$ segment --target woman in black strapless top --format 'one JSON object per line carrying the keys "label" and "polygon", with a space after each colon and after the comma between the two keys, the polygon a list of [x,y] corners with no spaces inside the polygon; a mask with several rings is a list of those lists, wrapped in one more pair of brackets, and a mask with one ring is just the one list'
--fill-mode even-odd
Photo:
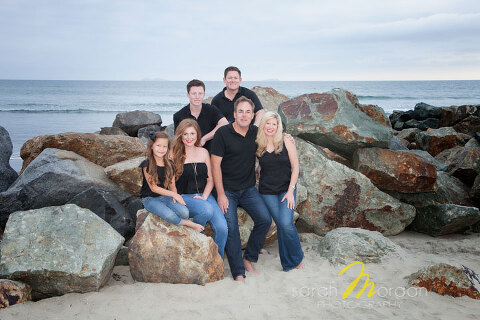
{"label": "woman in black strapless top", "polygon": [[200,146],[201,132],[198,123],[192,119],[186,119],[181,121],[176,130],[173,142],[171,157],[175,165],[176,187],[178,193],[182,195],[191,216],[195,222],[204,226],[208,221],[213,231],[213,239],[217,245],[220,256],[224,259],[224,251],[228,233],[227,224],[223,214],[216,201],[211,194],[213,187],[213,177],[211,173],[210,158],[208,151]]}

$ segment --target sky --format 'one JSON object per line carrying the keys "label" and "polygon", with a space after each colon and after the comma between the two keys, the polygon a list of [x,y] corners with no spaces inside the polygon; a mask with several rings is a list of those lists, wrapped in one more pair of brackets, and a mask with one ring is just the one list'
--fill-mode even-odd
{"label": "sky", "polygon": [[480,80],[480,0],[399,0],[395,1],[353,0],[238,1],[86,0],[0,0],[0,79],[77,80],[142,80],[147,79],[186,80],[194,78],[205,80],[222,80],[224,68],[231,65],[240,67],[244,81],[273,79],[298,81],[373,80]]}

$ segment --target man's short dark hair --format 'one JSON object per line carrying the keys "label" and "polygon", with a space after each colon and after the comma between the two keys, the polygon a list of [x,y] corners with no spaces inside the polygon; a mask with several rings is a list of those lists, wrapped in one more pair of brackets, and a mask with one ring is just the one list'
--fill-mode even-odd
{"label": "man's short dark hair", "polygon": [[226,78],[228,73],[228,72],[233,71],[234,71],[238,72],[240,77],[241,77],[241,73],[240,69],[234,66],[230,66],[226,68],[224,72],[224,78]]}
{"label": "man's short dark hair", "polygon": [[241,96],[235,101],[234,106],[234,112],[238,111],[237,110],[237,106],[241,103],[243,102],[247,102],[251,105],[252,109],[252,113],[254,110],[254,104],[252,100],[244,96]]}
{"label": "man's short dark hair", "polygon": [[194,87],[203,87],[203,88],[205,92],[205,85],[203,81],[196,79],[192,79],[187,85],[187,93],[189,93],[191,88]]}

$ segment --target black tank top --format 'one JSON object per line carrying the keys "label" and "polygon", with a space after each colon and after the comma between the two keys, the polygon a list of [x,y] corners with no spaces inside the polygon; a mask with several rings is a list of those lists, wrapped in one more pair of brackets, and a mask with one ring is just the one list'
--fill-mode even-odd
{"label": "black tank top", "polygon": [[208,171],[206,163],[185,163],[183,173],[180,177],[176,182],[177,192],[180,194],[190,194],[203,193],[205,187],[207,182],[208,175]]}
{"label": "black tank top", "polygon": [[[157,197],[161,195],[154,192],[150,189],[150,188],[148,184],[144,173],[143,168],[146,167],[148,173],[148,168],[149,164],[148,160],[144,160],[139,166],[142,170],[142,174],[143,178],[142,185],[140,193],[142,198],[149,197]],[[163,166],[157,166],[158,182],[157,186],[162,187],[160,188],[165,188],[164,184],[165,178],[165,167]]]}
{"label": "black tank top", "polygon": [[273,152],[270,153],[266,151],[259,159],[259,163],[261,168],[259,184],[259,192],[262,194],[280,194],[287,191],[289,186],[291,175],[291,166],[287,149],[283,143],[283,150],[277,155]]}

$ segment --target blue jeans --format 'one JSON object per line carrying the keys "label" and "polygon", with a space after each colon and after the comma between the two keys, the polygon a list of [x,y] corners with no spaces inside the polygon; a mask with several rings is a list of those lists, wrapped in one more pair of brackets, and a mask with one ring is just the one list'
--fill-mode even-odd
{"label": "blue jeans", "polygon": [[[298,266],[302,262],[304,255],[300,243],[298,233],[294,224],[293,223],[293,209],[289,209],[287,206],[287,200],[281,201],[284,196],[285,196],[286,192],[278,195],[272,195],[260,194],[276,224],[277,228],[279,249],[280,260],[284,271],[288,271]],[[296,199],[296,190],[294,193]]]}
{"label": "blue jeans", "polygon": [[192,197],[202,194],[182,194],[182,196],[190,213],[190,216],[193,216],[193,221],[204,226],[208,221],[213,231],[213,240],[217,245],[220,256],[224,259],[225,244],[226,244],[228,233],[227,223],[221,210],[211,194],[207,199],[208,200],[196,199]]}
{"label": "blue jeans", "polygon": [[173,202],[173,198],[168,196],[159,196],[157,197],[146,197],[141,199],[146,210],[160,217],[168,222],[176,225],[180,224],[182,219],[189,219],[189,212],[186,206]]}
{"label": "blue jeans", "polygon": [[267,233],[271,224],[271,218],[267,208],[261,198],[256,188],[254,186],[237,192],[225,191],[229,204],[225,217],[228,227],[228,236],[225,249],[232,275],[234,278],[240,275],[245,276],[245,270],[242,258],[241,243],[238,223],[237,206],[240,205],[250,216],[254,222],[254,226],[250,234],[244,254],[244,259],[252,262],[256,262],[260,251],[262,247]]}

